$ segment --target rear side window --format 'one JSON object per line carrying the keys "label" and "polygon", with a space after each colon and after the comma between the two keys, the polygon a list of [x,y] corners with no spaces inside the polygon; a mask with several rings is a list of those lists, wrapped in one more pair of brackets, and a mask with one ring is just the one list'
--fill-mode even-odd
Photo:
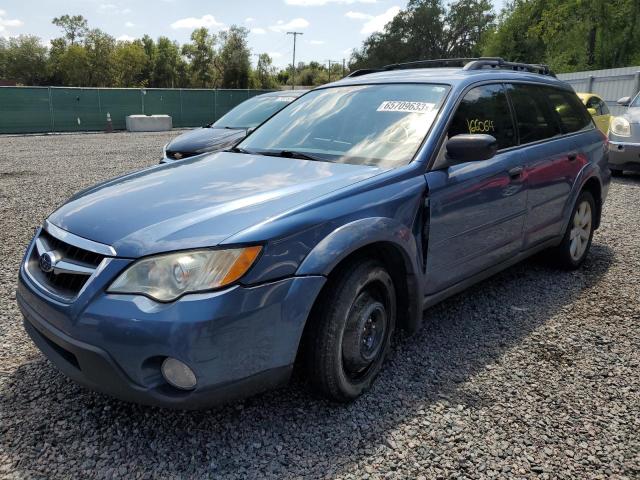
{"label": "rear side window", "polygon": [[502,85],[485,85],[469,90],[459,105],[450,125],[448,133],[448,138],[460,134],[486,134],[494,136],[498,142],[498,149],[507,148],[516,145],[515,130],[506,94]]}
{"label": "rear side window", "polygon": [[551,138],[563,133],[557,119],[557,116],[551,107],[544,88],[534,85],[518,84],[514,84],[509,86],[509,94],[512,101],[516,116],[516,120],[520,138],[520,144],[525,144]]}
{"label": "rear side window", "polygon": [[550,102],[552,107],[558,115],[563,133],[571,133],[579,131],[592,125],[591,117],[585,107],[575,94],[566,91],[549,88],[543,88]]}

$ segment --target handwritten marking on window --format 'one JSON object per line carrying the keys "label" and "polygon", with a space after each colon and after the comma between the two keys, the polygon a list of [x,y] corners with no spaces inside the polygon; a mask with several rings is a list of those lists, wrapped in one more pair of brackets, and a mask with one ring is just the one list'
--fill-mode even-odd
{"label": "handwritten marking on window", "polygon": [[495,129],[493,120],[470,119],[466,119],[468,130],[470,134],[480,133],[495,132]]}

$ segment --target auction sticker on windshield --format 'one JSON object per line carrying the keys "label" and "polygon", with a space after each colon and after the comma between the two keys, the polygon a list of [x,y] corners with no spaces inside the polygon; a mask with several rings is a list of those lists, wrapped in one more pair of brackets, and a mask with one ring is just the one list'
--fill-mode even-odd
{"label": "auction sticker on windshield", "polygon": [[436,104],[423,102],[405,101],[383,101],[377,109],[377,111],[384,112],[394,112],[417,113],[426,113],[432,111]]}

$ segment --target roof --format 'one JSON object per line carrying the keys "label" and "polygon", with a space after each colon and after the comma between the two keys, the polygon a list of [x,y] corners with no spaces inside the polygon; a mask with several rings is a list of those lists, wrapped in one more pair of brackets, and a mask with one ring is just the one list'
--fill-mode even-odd
{"label": "roof", "polygon": [[571,88],[568,84],[552,76],[526,72],[501,69],[490,69],[464,70],[460,68],[411,68],[409,69],[398,69],[369,73],[354,77],[347,77],[337,82],[330,84],[331,86],[346,85],[357,85],[377,83],[438,83],[452,85],[465,85],[487,80],[509,81],[521,80],[547,84],[564,88]]}

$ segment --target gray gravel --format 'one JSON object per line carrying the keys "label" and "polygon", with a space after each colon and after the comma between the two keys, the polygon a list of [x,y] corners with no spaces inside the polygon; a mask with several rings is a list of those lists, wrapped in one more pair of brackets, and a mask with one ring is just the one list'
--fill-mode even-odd
{"label": "gray gravel", "polygon": [[590,257],[583,269],[575,273],[558,272],[539,258],[515,267],[427,311],[427,326],[415,337],[397,340],[390,360],[372,392],[351,406],[334,406],[316,398],[298,381],[289,387],[208,412],[176,412],[130,405],[82,389],[57,372],[27,339],[13,295],[19,260],[35,228],[53,208],[75,191],[111,176],[156,163],[161,147],[173,134],[68,135],[0,138],[0,303],[0,478],[318,478],[640,478],[640,236],[640,175],[630,175],[612,184],[601,230],[596,234]]}

